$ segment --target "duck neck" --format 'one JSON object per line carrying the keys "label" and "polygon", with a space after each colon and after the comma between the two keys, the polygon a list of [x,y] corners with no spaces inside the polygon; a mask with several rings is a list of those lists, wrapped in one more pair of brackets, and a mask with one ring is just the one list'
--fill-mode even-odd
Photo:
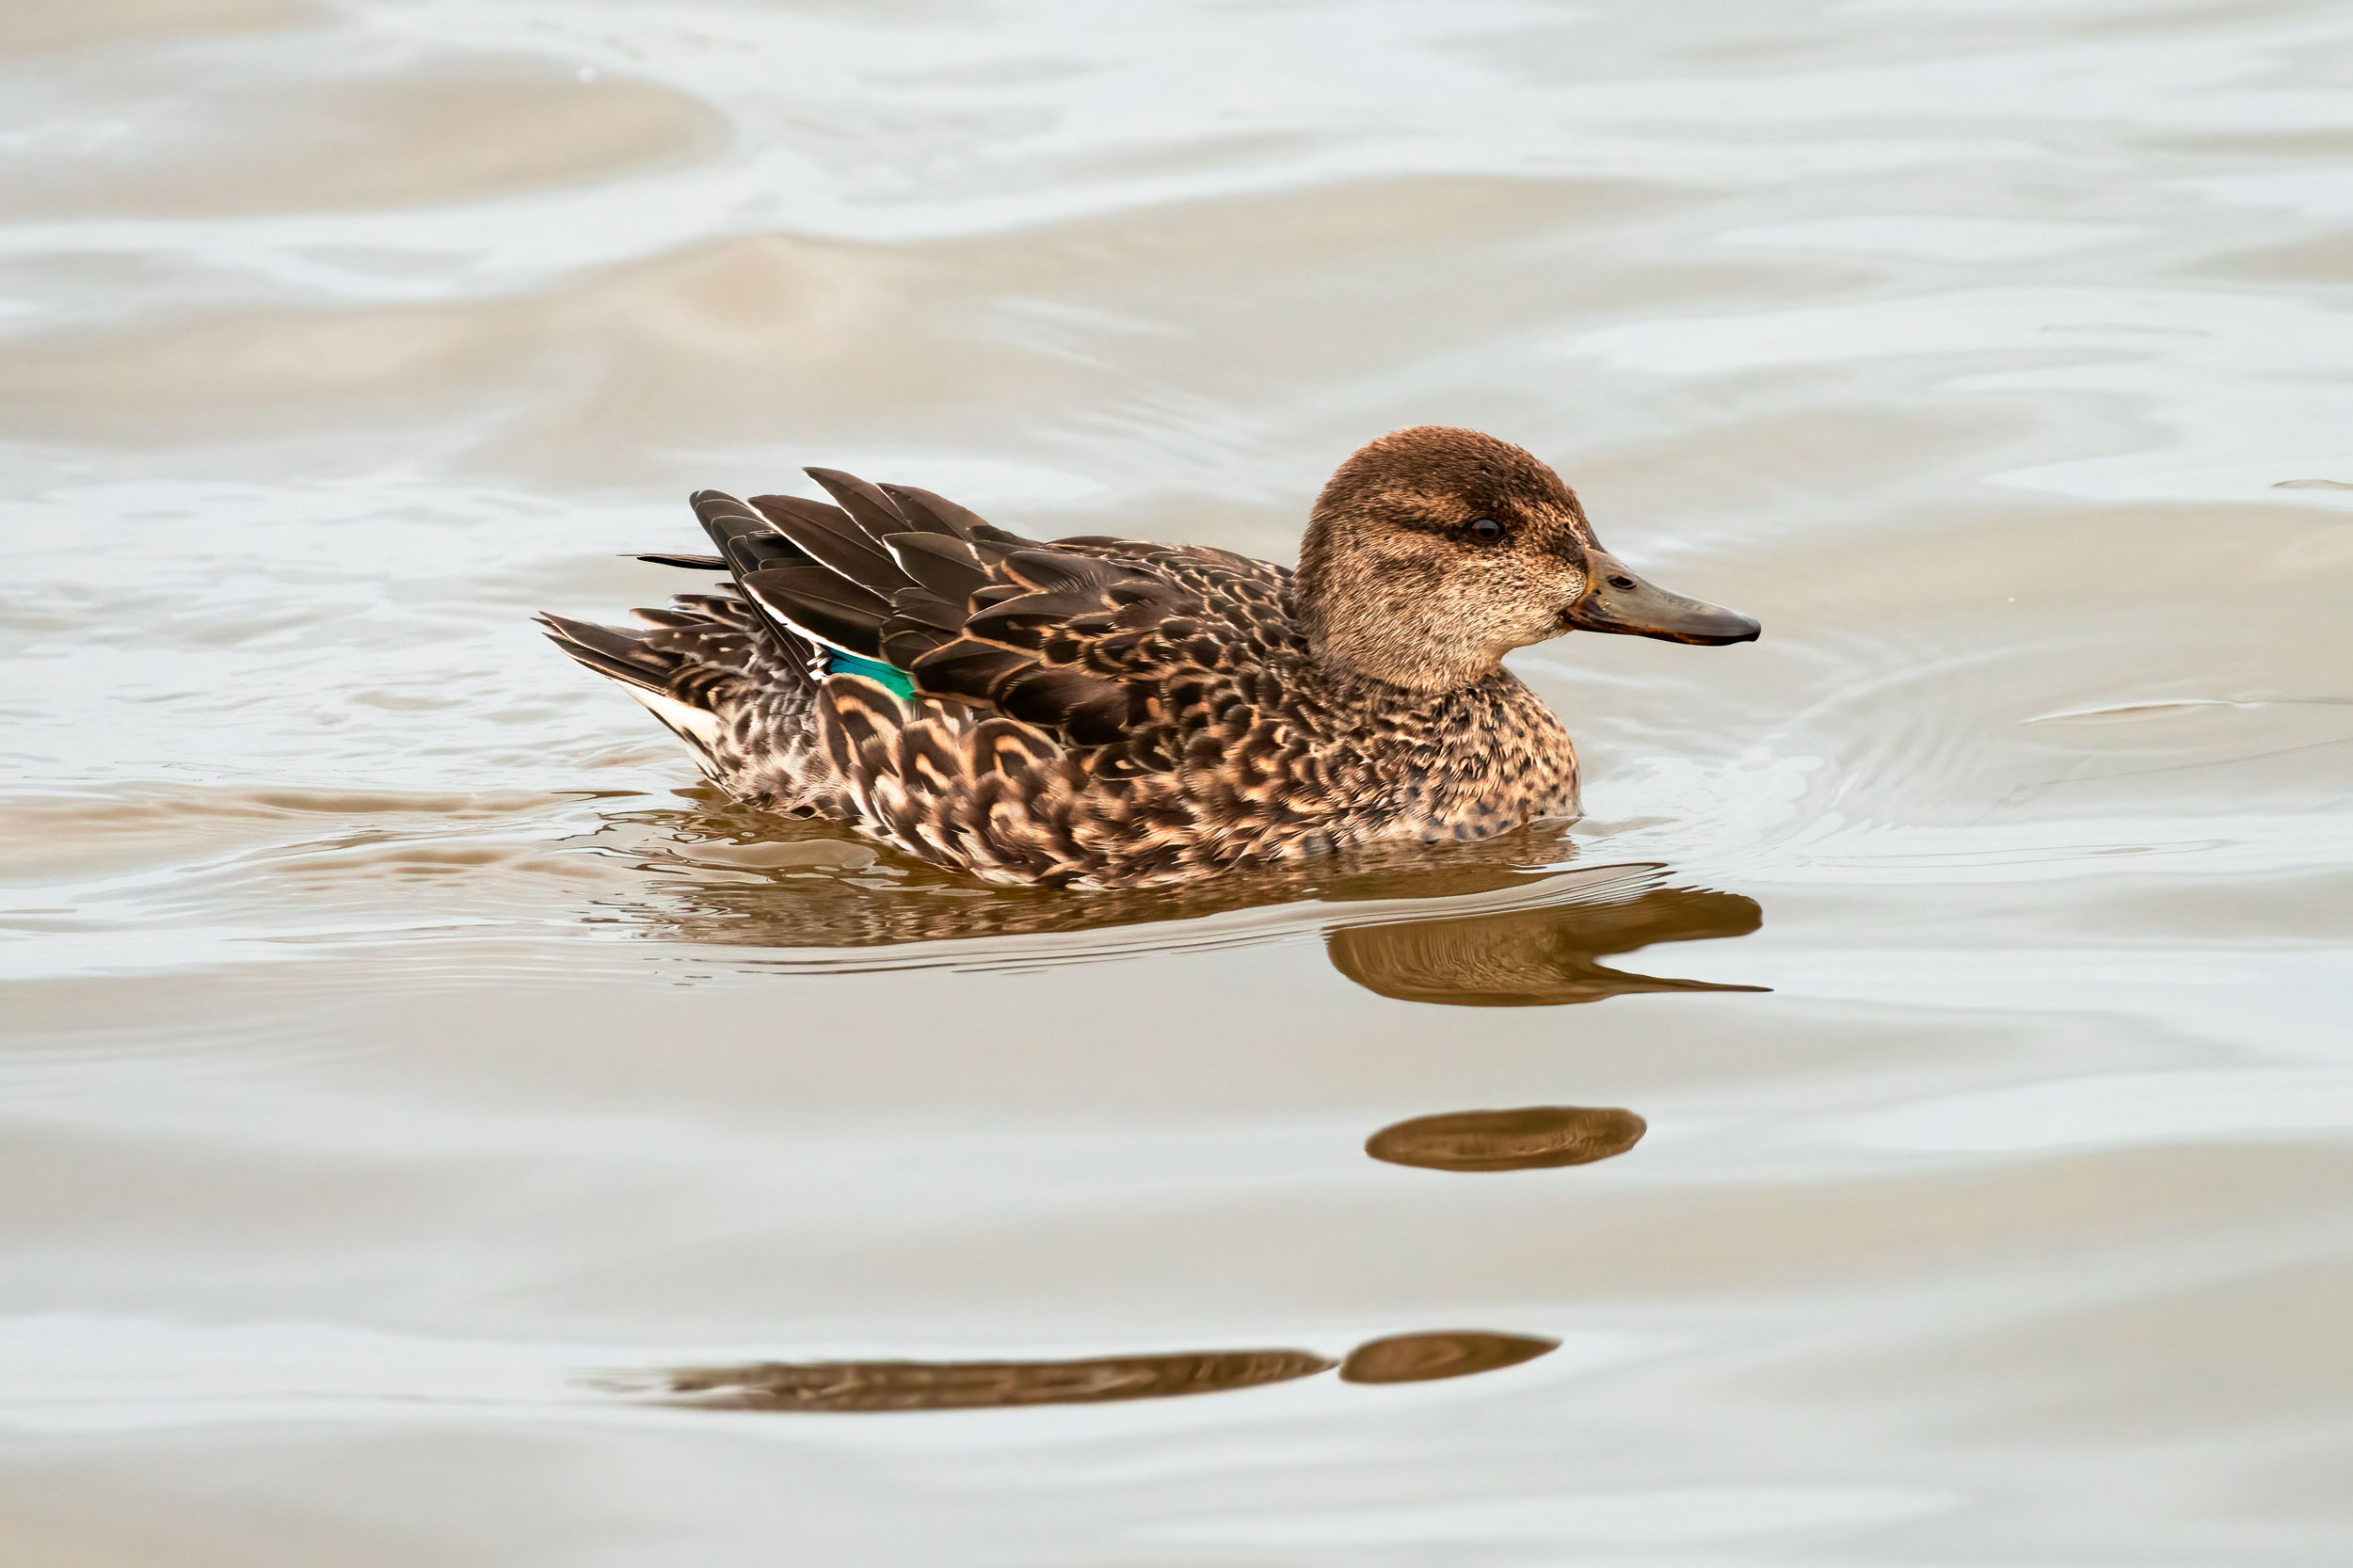
{"label": "duck neck", "polygon": [[1293,582],[1293,612],[1318,662],[1335,678],[1369,680],[1429,697],[1469,687],[1496,674],[1501,663],[1493,650],[1468,644],[1449,616],[1436,580],[1409,564],[1384,563],[1361,552],[1334,550],[1331,532],[1320,516],[1309,525]]}

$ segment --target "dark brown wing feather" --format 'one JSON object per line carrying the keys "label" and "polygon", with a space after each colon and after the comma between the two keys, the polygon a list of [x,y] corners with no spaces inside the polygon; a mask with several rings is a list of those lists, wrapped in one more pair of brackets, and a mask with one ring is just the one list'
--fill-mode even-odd
{"label": "dark brown wing feather", "polygon": [[[1100,763],[1113,776],[1169,770],[1184,758],[1186,734],[1219,706],[1211,692],[1263,663],[1290,634],[1280,569],[1223,552],[1159,547],[1094,535],[1046,545],[1006,532],[926,490],[870,484],[840,470],[808,470],[839,504],[778,496],[754,497],[749,506],[713,497],[705,520],[745,593],[769,618],[810,639],[905,670],[920,696],[1015,720],[1026,732],[1082,750],[1119,747]],[[867,723],[845,716],[832,742],[861,755],[878,744],[879,713]]]}
{"label": "dark brown wing feather", "polygon": [[[721,552],[720,564],[741,583],[744,577],[781,563],[801,561],[803,557],[761,517],[734,497],[713,490],[696,491],[689,501],[702,528]],[[804,687],[814,684],[806,664],[814,648],[791,622],[750,595],[745,596],[752,612],[777,640],[786,668],[792,669]],[[679,564],[700,557],[679,557],[671,564]]]}
{"label": "dark brown wing feather", "polygon": [[878,597],[887,600],[888,593],[908,583],[878,536],[872,534],[844,509],[796,497],[769,495],[754,497],[751,501],[777,534],[784,536],[810,558],[842,575],[847,580],[878,590]]}
{"label": "dark brown wing feather", "polygon": [[[1083,748],[1118,746],[1099,766],[1109,776],[1164,771],[1181,759],[1181,732],[1204,716],[1195,711],[1200,689],[1261,662],[1290,636],[1278,571],[1237,557],[1207,558],[1123,541],[1083,541],[1078,551],[1017,541],[979,539],[970,555],[939,542],[901,551],[910,569],[942,600],[961,587],[964,619],[942,640],[904,664],[920,694],[1000,712]],[[886,646],[917,647],[917,626],[908,596],[896,600]],[[1238,593],[1219,593],[1217,583],[1235,564],[1258,579]],[[943,639],[936,600],[926,600],[920,630],[927,639]]]}
{"label": "dark brown wing feather", "polygon": [[737,580],[744,593],[766,613],[817,642],[871,659],[880,657],[880,636],[890,611],[876,597],[820,566],[803,563],[740,574]]}
{"label": "dark brown wing feather", "polygon": [[930,491],[919,488],[886,484],[878,486],[912,527],[920,531],[943,532],[969,541],[976,531],[990,527],[980,516]]}
{"label": "dark brown wing feather", "polygon": [[911,519],[903,514],[890,498],[873,485],[841,471],[811,467],[803,471],[834,496],[841,510],[871,538],[880,541],[896,533],[935,531],[928,520]]}
{"label": "dark brown wing feather", "polygon": [[959,536],[927,533],[900,533],[885,540],[903,570],[916,583],[940,600],[952,603],[961,602],[974,591],[991,584],[990,571],[971,544]]}

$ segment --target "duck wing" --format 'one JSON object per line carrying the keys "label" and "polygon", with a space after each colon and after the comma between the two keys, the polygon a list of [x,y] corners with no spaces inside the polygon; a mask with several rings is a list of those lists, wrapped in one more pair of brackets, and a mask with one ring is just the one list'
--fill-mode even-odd
{"label": "duck wing", "polygon": [[[707,491],[695,504],[745,594],[768,618],[809,640],[903,671],[919,696],[1020,721],[1076,749],[1125,745],[1112,772],[1161,771],[1176,764],[1185,712],[1248,674],[1290,635],[1281,569],[1221,551],[1162,547],[1093,536],[1042,544],[994,527],[965,508],[913,487],[874,486],[835,470],[808,470],[840,504],[765,495],[744,504]],[[722,532],[749,520],[765,523],[764,539]],[[786,560],[774,548],[788,543],[798,554]]]}

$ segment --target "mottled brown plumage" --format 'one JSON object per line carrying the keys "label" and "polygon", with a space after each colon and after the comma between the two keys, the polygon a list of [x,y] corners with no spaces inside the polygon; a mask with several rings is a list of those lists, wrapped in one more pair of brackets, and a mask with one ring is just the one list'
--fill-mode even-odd
{"label": "mottled brown plumage", "polygon": [[1519,448],[1469,430],[1420,426],[1379,439],[1344,462],[1315,504],[1296,572],[1215,549],[1080,536],[1042,544],[1006,533],[932,493],[808,470],[837,503],[699,492],[695,510],[721,554],[646,557],[729,572],[732,591],[683,596],[636,633],[543,616],[566,652],[622,682],[685,740],[712,781],[749,805],[849,821],[906,851],[997,882],[1097,888],[1159,886],[1384,840],[1476,840],[1577,809],[1577,760],[1568,735],[1536,695],[1501,666],[1505,652],[1580,628],[1714,644],[1753,638],[1754,621],[1642,584],[1600,548],[1576,497],[1551,470]]}

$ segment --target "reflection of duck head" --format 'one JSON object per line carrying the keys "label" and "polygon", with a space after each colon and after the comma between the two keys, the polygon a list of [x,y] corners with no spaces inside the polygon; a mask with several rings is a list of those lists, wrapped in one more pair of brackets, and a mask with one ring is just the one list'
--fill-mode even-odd
{"label": "reflection of duck head", "polygon": [[1341,927],[1327,934],[1327,952],[1335,968],[1366,988],[1402,1000],[1480,1006],[1534,1006],[1594,1001],[1624,993],[1679,991],[1758,991],[1764,987],[1638,975],[1606,968],[1596,960],[1659,942],[1743,936],[1759,928],[1762,911],[1753,900],[1736,894],[1695,888],[1654,888],[1624,901],[1566,903],[1545,907]]}

